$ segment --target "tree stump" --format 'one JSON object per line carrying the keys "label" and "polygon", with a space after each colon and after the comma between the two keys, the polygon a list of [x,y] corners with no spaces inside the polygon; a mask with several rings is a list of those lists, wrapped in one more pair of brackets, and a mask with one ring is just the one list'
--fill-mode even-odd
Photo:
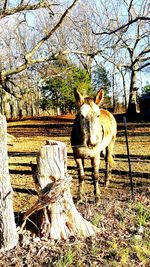
{"label": "tree stump", "polygon": [[7,142],[7,132],[6,121],[5,117],[0,114],[0,252],[8,250],[13,248],[17,244],[18,240],[18,236],[17,232],[16,227],[13,210],[12,193],[12,188],[11,186],[9,173],[8,166]]}
{"label": "tree stump", "polygon": [[38,225],[41,236],[57,240],[63,239],[67,239],[72,236],[80,237],[95,236],[99,229],[83,218],[76,208],[74,204],[70,190],[71,182],[71,178],[67,174],[67,157],[66,146],[64,143],[51,140],[48,140],[45,145],[41,148],[40,152],[37,157],[37,168],[34,172],[33,177],[38,194],[38,200],[25,214],[24,219],[24,223],[22,224],[21,231],[22,231],[24,227],[29,216],[36,211],[41,210],[43,211],[43,215],[40,218],[40,224]]}

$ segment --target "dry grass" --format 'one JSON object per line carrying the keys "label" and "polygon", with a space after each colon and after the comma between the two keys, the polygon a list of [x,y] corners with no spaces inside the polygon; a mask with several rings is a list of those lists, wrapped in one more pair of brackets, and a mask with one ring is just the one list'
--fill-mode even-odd
{"label": "dry grass", "polygon": [[[77,207],[84,217],[96,225],[101,229],[100,235],[95,239],[89,238],[85,240],[78,240],[74,237],[66,242],[50,242],[30,237],[25,245],[18,244],[18,248],[2,256],[0,263],[1,266],[39,266],[47,267],[54,266],[60,267],[73,266],[93,266],[91,267],[104,266],[136,267],[139,266],[146,267],[150,266],[149,239],[149,223],[150,219],[149,204],[150,164],[150,124],[128,124],[128,136],[133,176],[134,190],[135,194],[132,200],[130,190],[130,182],[128,168],[128,164],[124,131],[121,124],[118,128],[118,134],[115,149],[115,157],[116,165],[113,170],[112,177],[109,189],[105,190],[103,186],[104,170],[104,160],[101,161],[100,184],[101,192],[100,203],[95,207],[93,200],[93,188],[91,182],[90,162],[86,161],[85,201],[83,204],[77,205]],[[68,156],[68,173],[72,175],[73,180],[72,185],[72,194],[76,197],[77,187],[77,174],[70,144],[71,121],[65,119],[59,120],[44,118],[44,120],[32,120],[13,122],[8,122],[8,132],[17,138],[13,146],[8,146],[9,154],[9,165],[13,188],[15,189],[14,200],[14,210],[18,212],[23,212],[30,207],[37,197],[33,195],[34,185],[32,179],[30,163],[36,163],[36,153],[47,139],[52,139],[65,142],[67,146]]]}
{"label": "dry grass", "polygon": [[[35,189],[32,178],[30,163],[36,163],[36,154],[47,139],[51,139],[64,142],[67,146],[68,158],[68,173],[72,175],[73,179],[72,193],[75,197],[77,186],[77,174],[70,144],[70,135],[72,123],[70,120],[64,119],[54,119],[44,118],[44,120],[31,120],[12,122],[8,122],[8,132],[16,137],[16,140],[13,145],[8,147],[9,151],[9,165],[13,188]],[[149,152],[150,136],[150,129],[149,124],[140,124],[137,128],[137,124],[128,124],[128,138],[130,153],[132,170],[133,174],[133,179],[135,190],[137,190],[142,186],[146,186],[149,184],[150,168],[150,156]],[[124,131],[122,125],[119,125],[118,134],[114,152],[116,164],[113,171],[110,187],[110,191],[114,187],[114,191],[123,189],[127,186],[126,190],[130,191],[130,181],[129,177],[127,153]],[[16,212],[28,208],[32,201],[31,200],[29,205],[24,205],[24,200],[20,201],[20,198],[32,197],[33,201],[35,197],[17,193],[14,199],[14,208]],[[86,170],[87,178],[85,189],[88,195],[92,192],[90,166],[90,162],[88,159],[86,163],[87,172]],[[100,183],[103,192],[103,183],[105,164],[102,158],[101,163]],[[19,195],[19,202],[17,199]]]}

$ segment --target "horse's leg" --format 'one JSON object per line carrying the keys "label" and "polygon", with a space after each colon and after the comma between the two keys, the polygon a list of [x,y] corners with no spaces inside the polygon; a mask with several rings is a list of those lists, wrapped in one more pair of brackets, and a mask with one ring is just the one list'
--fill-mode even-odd
{"label": "horse's leg", "polygon": [[111,142],[108,146],[107,148],[106,146],[105,161],[106,166],[105,179],[105,186],[108,187],[109,185],[109,181],[111,177],[112,166],[114,165],[114,162],[112,154],[113,154],[113,150],[115,139],[114,137]]}
{"label": "horse's leg", "polygon": [[96,157],[91,159],[92,171],[92,176],[94,188],[95,201],[98,202],[99,198],[99,193],[100,195],[98,180],[99,182],[99,172],[100,160],[100,156],[98,156]]}
{"label": "horse's leg", "polygon": [[84,159],[78,159],[80,158],[76,159],[77,166],[78,170],[79,187],[78,188],[78,196],[79,200],[82,200],[83,191],[84,177]]}

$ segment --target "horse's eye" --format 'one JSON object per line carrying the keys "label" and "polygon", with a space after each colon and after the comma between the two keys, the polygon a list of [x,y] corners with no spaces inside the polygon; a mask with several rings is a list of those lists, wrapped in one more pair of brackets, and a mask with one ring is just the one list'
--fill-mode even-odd
{"label": "horse's eye", "polygon": [[84,117],[81,113],[80,115],[83,120],[84,118]]}
{"label": "horse's eye", "polygon": [[98,118],[101,116],[98,114],[97,117]]}

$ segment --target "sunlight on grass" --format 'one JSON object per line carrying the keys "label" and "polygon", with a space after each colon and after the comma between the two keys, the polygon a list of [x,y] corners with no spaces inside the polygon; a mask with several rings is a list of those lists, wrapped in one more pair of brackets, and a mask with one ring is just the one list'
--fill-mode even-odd
{"label": "sunlight on grass", "polygon": [[[103,158],[101,159],[100,172],[100,200],[97,206],[95,204],[93,194],[93,187],[90,160],[86,160],[85,167],[86,170],[84,203],[75,205],[84,218],[90,221],[96,226],[100,228],[100,233],[95,239],[89,238],[85,240],[76,240],[76,237],[72,237],[74,241],[69,241],[61,243],[56,242],[52,248],[46,248],[45,242],[41,244],[42,250],[47,249],[47,255],[51,255],[45,266],[70,267],[75,266],[79,267],[86,266],[95,267],[99,266],[118,267],[138,267],[136,266],[146,267],[150,266],[150,243],[149,239],[150,233],[150,203],[148,195],[149,191],[148,187],[149,179],[148,175],[150,172],[150,161],[148,147],[150,140],[149,135],[135,136],[135,132],[129,131],[129,144],[133,177],[134,188],[135,196],[131,198],[130,184],[126,146],[123,132],[119,132],[114,150],[116,165],[113,170],[112,176],[110,180],[110,185],[108,189],[104,188],[105,163]],[[8,146],[9,154],[9,166],[12,185],[15,190],[13,196],[14,210],[17,212],[24,212],[35,203],[37,196],[33,195],[31,190],[35,190],[32,175],[31,166],[31,162],[35,164],[37,152],[46,141],[50,139],[66,143],[68,156],[67,158],[68,174],[72,176],[72,183],[71,190],[73,197],[77,196],[78,181],[76,164],[73,158],[72,149],[70,145],[70,136],[65,134],[52,136],[51,132],[40,135],[30,127],[30,136],[23,136],[23,128],[19,128],[17,140],[10,146]],[[33,121],[23,121],[21,122],[12,122],[8,123],[8,129],[13,135],[13,131],[17,136],[17,130],[12,126],[32,125]],[[43,122],[38,121],[36,124],[42,125]],[[55,126],[55,133],[57,133],[57,123]],[[145,185],[139,188],[139,184]],[[41,259],[39,256],[39,263]],[[33,256],[37,257],[37,254]]]}

